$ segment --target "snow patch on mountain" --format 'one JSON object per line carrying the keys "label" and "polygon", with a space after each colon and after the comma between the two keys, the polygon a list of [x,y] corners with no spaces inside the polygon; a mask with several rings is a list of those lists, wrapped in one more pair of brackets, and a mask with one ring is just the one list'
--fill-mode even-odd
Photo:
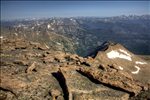
{"label": "snow patch on mountain", "polygon": [[70,20],[74,22],[75,22],[77,21],[71,18]]}
{"label": "snow patch on mountain", "polygon": [[111,59],[118,58],[126,59],[127,60],[132,61],[131,56],[120,53],[118,51],[114,50],[111,51],[107,53],[107,57]]}
{"label": "snow patch on mountain", "polygon": [[50,29],[51,27],[50,23],[49,25],[48,23],[47,28]]}
{"label": "snow patch on mountain", "polygon": [[119,51],[129,56],[131,56],[127,51],[120,49],[119,50]]}
{"label": "snow patch on mountain", "polygon": [[33,29],[34,29],[34,27],[30,28]]}
{"label": "snow patch on mountain", "polygon": [[49,47],[46,43],[45,45],[48,50],[49,48]]}
{"label": "snow patch on mountain", "polygon": [[61,45],[61,43],[57,42],[56,43],[57,45]]}
{"label": "snow patch on mountain", "polygon": [[138,70],[132,72],[132,74],[138,74],[140,70],[141,69],[137,66],[134,67]]}
{"label": "snow patch on mountain", "polygon": [[147,64],[146,62],[137,61],[134,63],[138,64],[142,64],[140,65]]}
{"label": "snow patch on mountain", "polygon": [[16,36],[18,36],[18,34],[16,33],[13,34]]}
{"label": "snow patch on mountain", "polygon": [[1,36],[0,35],[0,39],[3,39],[5,37]]}
{"label": "snow patch on mountain", "polygon": [[119,69],[122,70],[123,70],[123,67],[119,66]]}

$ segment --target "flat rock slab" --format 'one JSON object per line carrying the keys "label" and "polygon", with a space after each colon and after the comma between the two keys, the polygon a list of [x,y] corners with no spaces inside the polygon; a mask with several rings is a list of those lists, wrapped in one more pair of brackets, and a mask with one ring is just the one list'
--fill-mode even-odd
{"label": "flat rock slab", "polygon": [[0,98],[2,97],[6,99],[3,100],[25,100],[32,100],[30,99],[39,100],[43,100],[43,97],[46,100],[53,100],[58,97],[63,99],[63,93],[62,88],[61,88],[59,83],[51,73],[56,70],[51,67],[48,67],[44,66],[46,67],[42,69],[37,71],[37,72],[28,73],[24,73],[15,75],[10,75],[6,73],[1,73],[0,80],[1,78],[1,82],[0,86],[1,90],[0,95],[1,93]]}
{"label": "flat rock slab", "polygon": [[103,71],[102,69],[94,68],[83,68],[83,67],[79,69],[80,72],[93,79],[105,84],[121,89],[128,92],[132,94],[133,92],[136,95],[137,94],[142,90],[142,86],[140,86],[141,84],[133,80],[132,77],[129,77],[128,74],[123,73],[114,71],[113,70],[107,71]]}
{"label": "flat rock slab", "polygon": [[112,89],[105,86],[101,84],[98,84],[93,82],[89,79],[78,72],[76,70],[68,69],[63,68],[63,69],[60,70],[60,71],[65,79],[66,79],[66,83],[69,94],[68,95],[68,99],[71,100],[128,100],[129,96],[130,95],[124,92]]}

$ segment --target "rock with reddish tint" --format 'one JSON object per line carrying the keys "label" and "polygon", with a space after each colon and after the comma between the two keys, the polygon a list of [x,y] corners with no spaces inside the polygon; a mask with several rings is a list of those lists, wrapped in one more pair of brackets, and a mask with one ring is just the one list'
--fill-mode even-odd
{"label": "rock with reddish tint", "polygon": [[119,44],[106,42],[106,43],[103,44],[100,50],[95,56],[94,59],[97,60],[103,64],[107,65],[111,65],[115,66],[116,69],[126,72],[131,75],[134,79],[139,81],[145,84],[146,82],[146,84],[150,82],[150,71],[149,66],[150,68],[150,62],[141,58],[138,56],[132,53],[124,47],[123,46]]}
{"label": "rock with reddish tint", "polygon": [[102,69],[94,68],[80,68],[79,71],[89,77],[95,80],[99,81],[99,83],[103,83],[109,85],[123,90],[128,92],[136,94],[140,93],[141,89],[142,91],[142,86],[139,86],[141,85],[136,82],[136,81],[129,77],[126,77],[129,75],[127,75],[123,72],[117,72],[116,70],[112,70],[110,69],[106,71],[100,70]]}
{"label": "rock with reddish tint", "polygon": [[[1,64],[0,71],[1,69],[0,78],[0,99],[3,100],[87,100],[91,99],[98,100],[125,100],[137,98],[143,95],[141,91],[147,90],[149,87],[149,70],[147,66],[150,63],[140,58],[128,51],[123,51],[127,49],[125,49],[119,45],[113,44],[109,47],[107,46],[103,48],[103,52],[98,52],[95,58],[90,57],[84,58],[74,54],[67,53],[57,45],[55,49],[49,47],[44,43],[42,44],[21,39],[4,39],[1,44],[1,48],[0,55],[1,59],[0,64]],[[117,51],[119,48],[122,58],[118,58],[118,54],[116,59],[113,56],[111,50]],[[132,55],[132,61],[130,61],[129,55]],[[144,92],[144,95],[147,95],[147,92]],[[109,52],[110,58],[107,55]],[[140,69],[137,73],[138,67]]]}
{"label": "rock with reddish tint", "polygon": [[62,68],[56,73],[61,75],[59,76],[66,80],[63,81],[65,81],[64,85],[68,86],[66,88],[67,94],[66,94],[67,99],[72,100],[85,100],[89,99],[100,100],[128,100],[129,96],[129,94],[125,92],[109,88],[100,83],[95,82],[97,81],[92,80],[86,76],[79,72],[74,69],[76,68]]}

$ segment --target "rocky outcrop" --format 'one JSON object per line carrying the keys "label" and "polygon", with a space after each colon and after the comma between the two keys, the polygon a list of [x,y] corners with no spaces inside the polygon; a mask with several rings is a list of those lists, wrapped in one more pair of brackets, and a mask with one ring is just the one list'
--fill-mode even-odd
{"label": "rocky outcrop", "polygon": [[[97,100],[122,100],[135,99],[144,93],[147,93],[149,86],[149,76],[140,76],[141,78],[135,77],[135,74],[129,73],[129,68],[134,67],[135,62],[130,63],[126,62],[126,59],[118,58],[111,59],[107,57],[107,53],[112,52],[108,50],[115,50],[121,49],[121,51],[125,50],[123,47],[114,45],[109,47],[102,51],[99,51],[95,58],[90,57],[84,58],[79,56],[75,54],[65,53],[62,51],[57,51],[52,48],[47,48],[46,45],[21,39],[17,39],[11,40],[7,39],[3,39],[1,42],[1,60],[0,65],[1,63],[0,71],[1,69],[0,78],[0,100],[21,100],[25,99],[29,100],[33,99],[34,100],[88,100],[92,99]],[[149,62],[142,59],[138,57],[130,52],[126,50],[127,53],[123,54],[126,55],[130,54],[133,61],[141,61],[137,63],[141,65],[140,75],[148,75],[149,69],[146,69]],[[122,66],[123,70],[118,67],[118,66]],[[144,82],[140,79],[143,77],[147,78],[143,78]],[[145,62],[146,64],[140,64]],[[147,95],[145,98],[149,98]]]}
{"label": "rocky outcrop", "polygon": [[[129,96],[129,94],[122,91],[118,91],[114,89],[110,88],[109,89],[106,85],[105,87],[104,85],[99,83],[99,84],[91,80],[86,76],[83,75],[79,72],[73,69],[76,69],[74,68],[61,68],[59,72],[60,73],[61,73],[66,80],[65,82],[67,86],[68,96],[67,94],[67,99],[72,100],[85,100],[89,99],[100,100],[128,100]],[[73,67],[75,66],[70,66]]]}
{"label": "rocky outcrop", "polygon": [[107,43],[104,43],[101,49],[103,50],[101,51],[99,51],[95,57],[94,59],[96,59],[100,62],[106,65],[112,65],[119,70],[123,70],[121,71],[126,72],[130,75],[135,79],[143,83],[150,83],[150,78],[149,80],[150,75],[149,72],[150,74],[149,65],[150,65],[149,61],[146,61],[142,59],[136,55],[127,50],[126,48],[119,44],[106,42]]}
{"label": "rocky outcrop", "polygon": [[79,71],[84,74],[100,82],[101,83],[107,84],[107,85],[118,88],[131,93],[137,94],[142,90],[142,86],[135,81],[132,81],[134,80],[130,77],[127,76],[130,76],[126,73],[122,72],[117,72],[116,70],[112,70],[111,68],[107,70],[103,71],[105,70],[98,68],[80,68]]}

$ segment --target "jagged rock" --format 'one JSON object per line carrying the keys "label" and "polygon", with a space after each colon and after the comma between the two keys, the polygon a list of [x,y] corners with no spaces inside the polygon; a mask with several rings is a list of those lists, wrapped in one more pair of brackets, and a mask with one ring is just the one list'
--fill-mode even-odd
{"label": "jagged rock", "polygon": [[28,73],[32,73],[33,70],[35,70],[36,66],[35,67],[35,62],[34,62],[27,68],[26,72]]}
{"label": "jagged rock", "polygon": [[67,99],[72,100],[85,100],[89,99],[100,100],[128,100],[129,96],[130,95],[124,92],[115,90],[107,87],[101,84],[96,83],[89,79],[85,76],[75,70],[75,68],[61,68],[59,72],[60,72],[62,76],[60,76],[65,78],[65,83],[67,87],[67,88],[66,92],[69,94],[66,94]]}
{"label": "jagged rock", "polygon": [[[106,57],[106,52],[109,48],[105,49],[101,55],[100,51],[95,58],[90,58],[92,57],[85,58],[78,56],[78,55],[55,50],[51,48],[43,49],[39,49],[39,47],[42,47],[44,43],[40,44],[40,43],[31,42],[20,39],[13,40],[5,39],[2,44],[1,57],[1,63],[0,71],[1,69],[0,84],[0,98],[8,100],[16,100],[20,99],[20,100],[24,99],[28,100],[32,99],[37,100],[85,100],[89,99],[100,100],[128,100],[129,96],[133,97],[132,93],[138,94],[142,90],[147,89],[147,86],[142,83],[141,80],[132,75],[128,71],[128,64],[124,60],[108,59]],[[147,70],[148,70],[145,64],[141,66],[146,73],[141,75],[148,75]],[[124,65],[124,70],[122,70],[117,66],[120,64]],[[146,81],[149,76],[145,76],[147,77],[142,79]],[[24,48],[20,45],[25,45],[25,48]],[[139,60],[145,61],[139,58],[137,59]],[[20,49],[14,49],[18,47]],[[111,46],[116,46],[115,44]],[[136,57],[133,53],[132,55]],[[115,60],[119,62],[118,64]]]}
{"label": "jagged rock", "polygon": [[150,71],[149,67],[150,63],[149,62],[143,59],[142,59],[136,55],[135,55],[126,49],[126,48],[119,44],[113,43],[106,43],[101,47],[102,51],[100,50],[94,58],[95,59],[102,63],[102,64],[109,65],[115,65],[116,68],[125,72],[126,72],[131,75],[134,79],[146,84],[150,82],[150,73],[149,75]]}
{"label": "jagged rock", "polygon": [[108,71],[104,71],[100,69],[96,68],[80,68],[79,71],[88,76],[94,79],[99,81],[99,82],[113,86],[117,88],[123,89],[124,90],[128,92],[138,94],[142,89],[142,88],[137,82],[133,81],[133,79],[129,77],[126,76],[126,74],[122,74],[122,72],[117,72],[112,70]]}

